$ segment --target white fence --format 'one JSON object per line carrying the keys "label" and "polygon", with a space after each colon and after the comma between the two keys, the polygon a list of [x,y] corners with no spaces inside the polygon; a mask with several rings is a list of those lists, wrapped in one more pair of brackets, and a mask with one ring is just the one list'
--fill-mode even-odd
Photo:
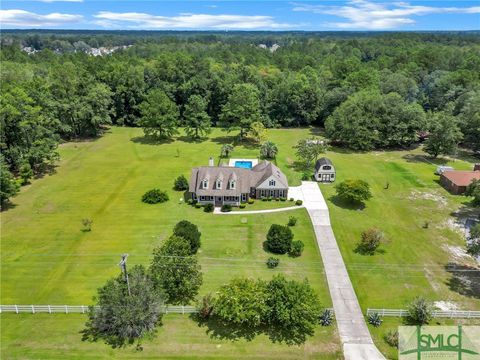
{"label": "white fence", "polygon": [[[464,311],[456,310],[444,311],[436,310],[432,312],[433,318],[480,318],[480,311]],[[408,316],[408,311],[403,309],[367,309],[367,316],[371,314],[376,313],[380,316],[385,317],[404,317]]]}
{"label": "white fence", "polygon": [[[88,305],[0,305],[0,313],[33,313],[31,314],[40,313],[50,313],[48,314],[59,313],[67,314],[76,313],[88,313]],[[162,312],[166,313],[187,314],[199,312],[194,306],[162,306]]]}

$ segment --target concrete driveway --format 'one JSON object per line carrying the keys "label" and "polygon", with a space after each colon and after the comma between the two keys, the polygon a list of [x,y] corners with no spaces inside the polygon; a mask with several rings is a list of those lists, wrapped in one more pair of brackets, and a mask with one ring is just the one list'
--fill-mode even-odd
{"label": "concrete driveway", "polygon": [[343,260],[330,224],[328,207],[316,182],[304,181],[300,188],[302,192],[303,204],[307,210],[311,219],[322,258],[338,327],[339,333],[343,346],[344,355],[346,360],[384,360],[385,358],[375,346],[371,337]]}

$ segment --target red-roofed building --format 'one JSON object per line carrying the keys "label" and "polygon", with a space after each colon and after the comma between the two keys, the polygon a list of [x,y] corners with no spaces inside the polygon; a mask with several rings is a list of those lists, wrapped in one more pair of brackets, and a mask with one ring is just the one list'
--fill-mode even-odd
{"label": "red-roofed building", "polygon": [[468,185],[472,183],[473,180],[480,180],[480,164],[475,164],[473,171],[461,171],[453,170],[445,171],[441,174],[440,178],[440,182],[442,186],[452,193],[457,195],[465,192]]}

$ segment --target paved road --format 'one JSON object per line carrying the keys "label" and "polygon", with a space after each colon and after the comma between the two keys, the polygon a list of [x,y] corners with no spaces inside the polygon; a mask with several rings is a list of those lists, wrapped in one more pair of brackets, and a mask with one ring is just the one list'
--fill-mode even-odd
{"label": "paved road", "polygon": [[318,244],[321,253],[339,332],[343,347],[344,355],[346,360],[384,360],[385,358],[374,345],[348,274],[330,224],[328,208],[321,192],[316,182],[302,182],[301,188],[303,200],[303,204],[307,210],[312,221]]}

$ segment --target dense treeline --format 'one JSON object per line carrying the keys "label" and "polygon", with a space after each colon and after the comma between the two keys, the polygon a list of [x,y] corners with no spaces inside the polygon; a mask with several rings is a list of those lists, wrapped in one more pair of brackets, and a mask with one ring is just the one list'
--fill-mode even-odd
{"label": "dense treeline", "polygon": [[[325,125],[327,137],[338,144],[360,150],[408,145],[417,140],[419,132],[440,132],[453,134],[450,140],[480,151],[480,38],[467,33],[393,34],[322,35],[305,33],[251,33],[228,35],[209,33],[168,33],[163,35],[118,33],[56,33],[8,32],[3,36],[0,56],[2,89],[0,102],[2,165],[15,175],[25,172],[42,173],[56,158],[57,141],[99,135],[105,125],[143,126],[148,134],[159,136],[172,136],[178,126],[186,126],[193,138],[208,133],[210,126],[221,126],[246,132],[251,124],[261,122],[267,127]],[[134,45],[107,56],[92,57],[84,53],[85,47],[126,45]],[[20,49],[25,46],[42,50],[30,55]],[[271,47],[274,43],[281,46],[274,52]]]}

